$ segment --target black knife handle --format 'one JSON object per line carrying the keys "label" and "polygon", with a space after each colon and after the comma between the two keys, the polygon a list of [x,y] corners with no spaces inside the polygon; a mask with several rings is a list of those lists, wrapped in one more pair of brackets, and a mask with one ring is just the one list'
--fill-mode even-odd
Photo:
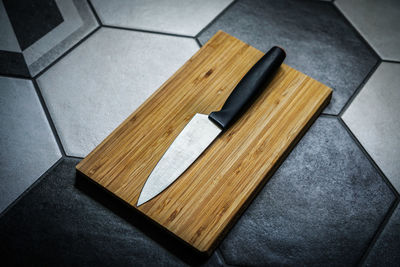
{"label": "black knife handle", "polygon": [[221,110],[210,113],[209,118],[212,121],[224,130],[228,129],[240,116],[255,100],[266,87],[267,83],[271,80],[275,71],[279,68],[286,56],[286,54],[283,49],[275,46],[268,51],[250,70],[242,79],[229,96],[223,106]]}

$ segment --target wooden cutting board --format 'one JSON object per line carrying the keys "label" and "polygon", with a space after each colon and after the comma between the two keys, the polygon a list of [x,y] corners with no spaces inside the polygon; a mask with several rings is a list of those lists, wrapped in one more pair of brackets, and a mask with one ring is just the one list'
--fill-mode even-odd
{"label": "wooden cutting board", "polygon": [[322,110],[328,103],[332,92],[330,88],[286,65],[282,65],[265,91],[241,118],[227,131],[220,135],[186,172],[161,194],[139,207],[135,205],[145,181],[165,151],[192,117],[196,113],[208,114],[213,111],[219,110],[228,96],[243,76],[263,56],[262,52],[221,31],[214,36],[188,61],[81,162],[76,167],[77,171],[100,185],[185,242],[201,252],[211,253],[223,235],[243,211]]}

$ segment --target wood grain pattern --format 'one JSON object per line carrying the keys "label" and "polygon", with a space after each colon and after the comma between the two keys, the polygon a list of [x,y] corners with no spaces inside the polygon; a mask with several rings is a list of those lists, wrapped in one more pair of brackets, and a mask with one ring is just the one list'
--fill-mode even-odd
{"label": "wood grain pattern", "polygon": [[136,203],[142,188],[148,176],[168,147],[196,112],[206,114],[220,109],[227,97],[247,71],[262,57],[263,53],[233,37],[220,31],[183,66],[82,161],[77,166],[77,170],[117,196],[199,251],[210,253],[234,220],[262,187],[283,159],[329,101],[332,89],[283,64],[272,81],[264,92],[241,118],[227,131],[222,134],[175,183],[155,198],[137,208]]}

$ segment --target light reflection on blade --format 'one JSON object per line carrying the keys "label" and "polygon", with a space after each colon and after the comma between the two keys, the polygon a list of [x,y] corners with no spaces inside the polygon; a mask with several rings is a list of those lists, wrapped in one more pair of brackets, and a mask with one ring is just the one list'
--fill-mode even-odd
{"label": "light reflection on blade", "polygon": [[138,199],[137,206],[139,206],[153,198],[163,191],[177,179],[202,153],[213,141],[219,134],[222,130],[212,122],[209,120],[207,115],[197,113],[185,127],[182,131],[169,147],[148,178]]}

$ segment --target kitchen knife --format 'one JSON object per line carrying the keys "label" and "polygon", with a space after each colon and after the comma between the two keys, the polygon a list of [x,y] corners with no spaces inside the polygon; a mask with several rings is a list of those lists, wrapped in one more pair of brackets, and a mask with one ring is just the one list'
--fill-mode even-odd
{"label": "kitchen knife", "polygon": [[153,198],[163,191],[170,185],[193,163],[221,132],[227,130],[242,114],[254,101],[266,87],[266,83],[271,79],[274,73],[282,63],[286,55],[283,49],[277,47],[273,47],[258,61],[242,79],[229,96],[220,111],[213,112],[208,115],[196,113],[166,151],[151,173],[142,189],[141,193],[137,202],[137,207]]}

